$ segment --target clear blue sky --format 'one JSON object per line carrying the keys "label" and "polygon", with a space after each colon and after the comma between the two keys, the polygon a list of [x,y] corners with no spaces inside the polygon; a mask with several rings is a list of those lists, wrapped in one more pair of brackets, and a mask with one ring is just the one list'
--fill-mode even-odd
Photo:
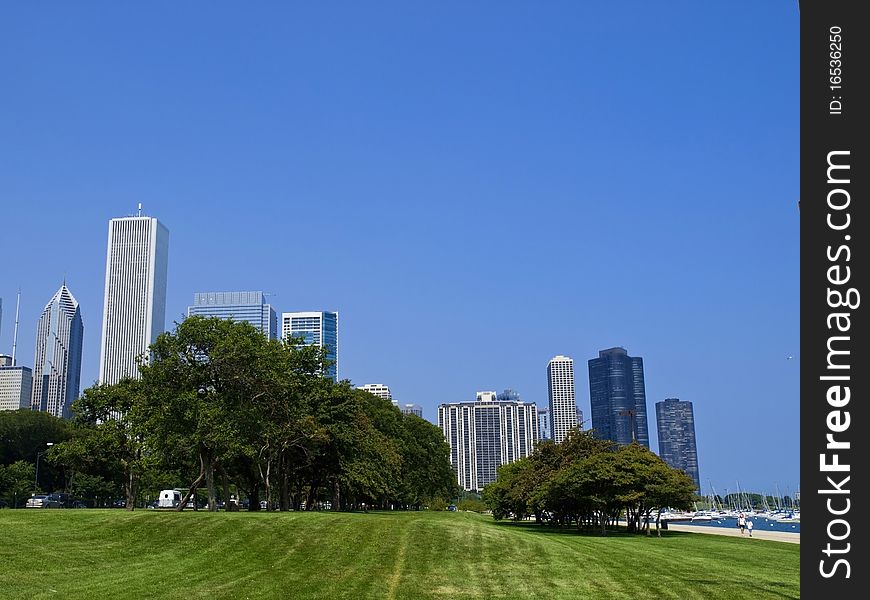
{"label": "clear blue sky", "polygon": [[[475,391],[511,388],[542,406],[547,402],[546,365],[551,356],[564,353],[575,359],[578,405],[590,415],[586,360],[617,344],[644,358],[649,412],[666,396],[694,401],[702,483],[706,488],[795,491],[799,485],[799,187],[799,26],[797,2],[685,2],[580,2],[366,3],[155,3],[137,7],[110,2],[6,4],[0,13],[0,248],[0,292],[4,305],[0,351],[11,351],[15,290],[22,287],[19,361],[32,366],[36,319],[64,277],[82,307],[85,329],[83,385],[97,378],[108,219],[134,213],[137,201],[171,230],[167,324],[182,317],[197,291],[266,290],[278,310],[339,310],[341,375],[356,384],[386,382],[399,402],[418,402],[432,421],[439,403],[473,398]],[[653,417],[650,430],[653,450],[658,449]]]}

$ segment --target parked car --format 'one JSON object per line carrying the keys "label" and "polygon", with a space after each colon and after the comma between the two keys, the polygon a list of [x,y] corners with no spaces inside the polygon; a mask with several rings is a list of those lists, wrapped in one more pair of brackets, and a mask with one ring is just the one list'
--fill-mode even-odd
{"label": "parked car", "polygon": [[67,508],[72,507],[73,501],[69,494],[60,492],[55,492],[48,495],[48,501],[49,505],[48,508]]}
{"label": "parked car", "polygon": [[48,495],[41,494],[39,495],[33,495],[26,501],[25,508],[49,508]]}

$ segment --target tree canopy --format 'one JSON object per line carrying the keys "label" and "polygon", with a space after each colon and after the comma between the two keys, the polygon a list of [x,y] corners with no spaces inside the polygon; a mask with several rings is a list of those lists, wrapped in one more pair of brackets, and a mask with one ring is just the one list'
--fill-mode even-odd
{"label": "tree canopy", "polygon": [[689,508],[694,497],[694,483],[684,472],[671,468],[648,449],[636,443],[619,447],[607,441],[595,439],[591,432],[575,430],[560,444],[542,442],[530,456],[499,468],[497,480],[485,487],[482,497],[496,519],[510,518],[520,520],[534,516],[537,522],[564,525],[576,524],[578,528],[598,528],[603,535],[624,514],[630,531],[650,532],[649,526],[653,512],[658,511],[655,519],[657,526],[659,513],[666,507],[681,509]]}
{"label": "tree canopy", "polygon": [[75,417],[70,438],[49,451],[54,462],[78,474],[80,480],[95,486],[107,480],[123,486],[128,510],[136,507],[143,481],[187,490],[179,511],[187,502],[197,506],[198,490],[204,488],[209,510],[216,510],[221,500],[231,510],[230,495],[247,497],[249,509],[309,509],[328,506],[335,510],[365,507],[419,508],[436,498],[451,499],[459,492],[449,461],[449,448],[439,428],[415,416],[403,414],[388,401],[352,387],[349,381],[335,382],[323,376],[326,351],[291,340],[284,342],[268,339],[248,323],[193,315],[158,337],[139,367],[141,379],[90,388],[73,405]]}

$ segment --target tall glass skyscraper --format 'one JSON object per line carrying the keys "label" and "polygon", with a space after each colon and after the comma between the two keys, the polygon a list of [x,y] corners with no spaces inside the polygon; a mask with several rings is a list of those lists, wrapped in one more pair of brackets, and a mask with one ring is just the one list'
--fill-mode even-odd
{"label": "tall glass skyscraper", "polygon": [[79,304],[64,283],[45,307],[38,323],[35,351],[31,403],[31,409],[46,412],[61,418],[71,417],[70,405],[79,396],[83,332],[83,325]]}
{"label": "tall glass skyscraper", "polygon": [[258,329],[269,339],[278,339],[277,315],[271,305],[266,303],[264,294],[260,291],[248,292],[203,292],[194,294],[194,304],[188,308],[188,316],[198,315],[205,317],[215,317],[223,319],[231,319],[235,321],[246,321]]}
{"label": "tall glass skyscraper", "polygon": [[550,407],[538,408],[539,436],[539,440],[550,440],[552,437],[551,431],[552,421],[550,417]]}
{"label": "tall glass skyscraper", "polygon": [[156,218],[143,216],[139,215],[111,219],[109,223],[99,378],[100,383],[109,384],[116,383],[125,377],[139,378],[136,358],[145,354],[158,335],[164,331],[169,232]]}
{"label": "tall glass skyscraper", "polygon": [[312,345],[321,347],[326,349],[326,356],[332,363],[323,375],[337,382],[338,370],[338,312],[283,312],[282,317],[282,340],[290,337],[301,338],[304,345]]}
{"label": "tall glass skyscraper", "polygon": [[441,404],[438,408],[438,424],[450,446],[452,467],[456,473],[459,486],[466,490],[482,490],[485,485],[495,480],[497,468],[501,465],[515,461],[532,453],[538,441],[538,416],[536,404],[520,402],[518,395],[511,395],[512,400],[498,400],[495,392],[478,392],[476,401]]}
{"label": "tall glass skyscraper", "polygon": [[561,443],[567,436],[568,432],[577,426],[577,410],[575,399],[574,366],[573,359],[566,356],[559,355],[550,360],[547,368],[548,378],[549,408],[551,423],[550,432],[555,443]]}
{"label": "tall glass skyscraper", "polygon": [[642,358],[629,356],[624,348],[617,347],[599,351],[599,357],[588,361],[592,418],[592,427],[597,438],[611,440],[621,445],[626,445],[635,440],[649,449],[649,443],[643,365]]}
{"label": "tall glass skyscraper", "polygon": [[659,455],[669,466],[682,470],[694,480],[697,491],[700,491],[700,482],[694,420],[693,405],[691,401],[682,401],[676,398],[669,398],[656,403],[656,412],[659,449]]}

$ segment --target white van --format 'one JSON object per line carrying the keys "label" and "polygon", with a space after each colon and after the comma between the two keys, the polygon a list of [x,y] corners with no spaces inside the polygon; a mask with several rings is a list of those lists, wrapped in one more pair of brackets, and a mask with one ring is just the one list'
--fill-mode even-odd
{"label": "white van", "polygon": [[182,497],[181,492],[177,490],[162,490],[159,495],[157,508],[176,508],[181,503]]}

